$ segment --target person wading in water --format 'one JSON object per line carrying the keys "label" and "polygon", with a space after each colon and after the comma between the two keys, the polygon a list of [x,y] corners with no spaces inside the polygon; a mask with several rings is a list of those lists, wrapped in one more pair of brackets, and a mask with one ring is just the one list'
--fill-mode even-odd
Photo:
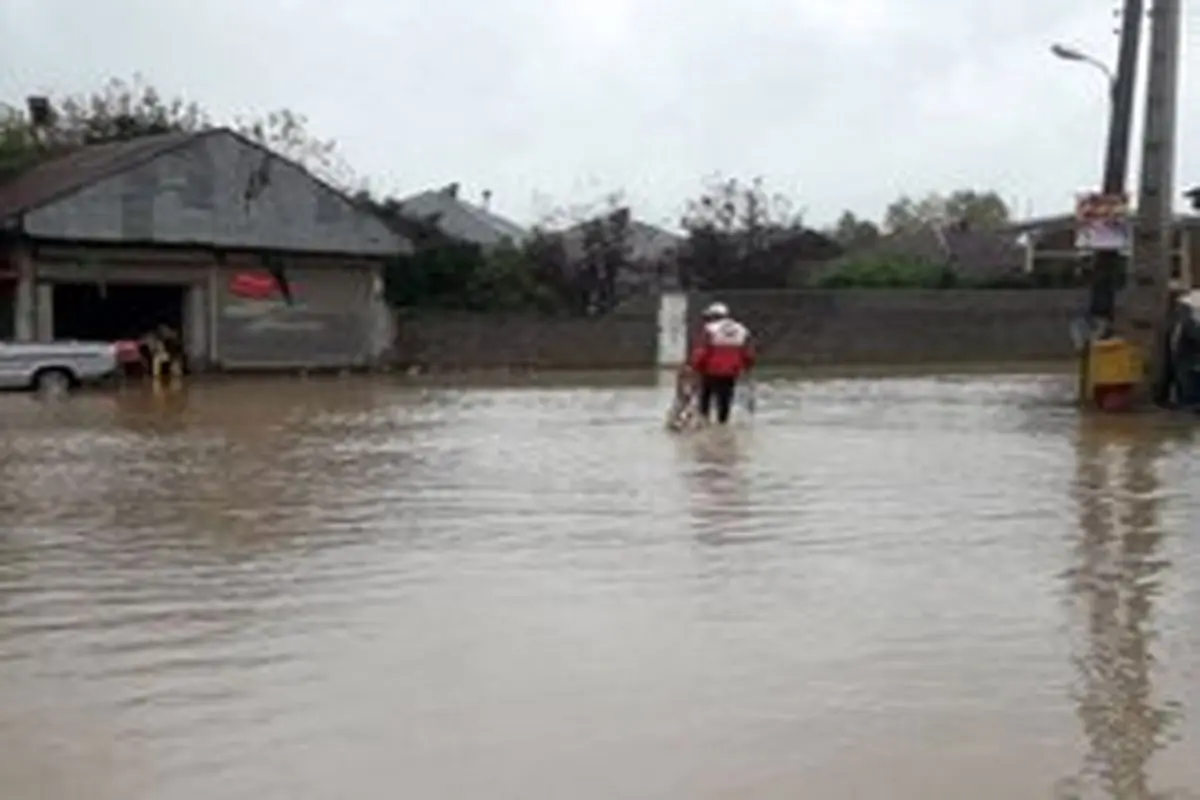
{"label": "person wading in water", "polygon": [[704,420],[710,420],[715,404],[716,419],[719,424],[727,424],[730,418],[737,382],[754,366],[756,355],[749,329],[731,317],[728,307],[722,303],[712,303],[703,314],[704,324],[689,363],[691,369],[699,378],[699,413]]}

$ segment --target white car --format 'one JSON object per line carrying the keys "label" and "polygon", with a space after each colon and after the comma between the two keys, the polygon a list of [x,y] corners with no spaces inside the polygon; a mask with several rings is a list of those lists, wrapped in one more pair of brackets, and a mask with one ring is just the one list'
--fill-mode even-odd
{"label": "white car", "polygon": [[0,389],[65,391],[85,385],[98,383],[116,373],[119,367],[119,347],[114,343],[66,341],[43,343],[0,341]]}

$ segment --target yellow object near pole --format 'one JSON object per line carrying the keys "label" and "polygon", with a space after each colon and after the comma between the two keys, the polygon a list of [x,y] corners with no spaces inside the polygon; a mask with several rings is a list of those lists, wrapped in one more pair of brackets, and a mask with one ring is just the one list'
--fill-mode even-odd
{"label": "yellow object near pole", "polygon": [[1088,370],[1085,383],[1087,397],[1089,404],[1103,411],[1117,412],[1126,411],[1131,408],[1137,386],[1141,382],[1145,367],[1145,358],[1135,346],[1120,337],[1092,341],[1088,347]]}

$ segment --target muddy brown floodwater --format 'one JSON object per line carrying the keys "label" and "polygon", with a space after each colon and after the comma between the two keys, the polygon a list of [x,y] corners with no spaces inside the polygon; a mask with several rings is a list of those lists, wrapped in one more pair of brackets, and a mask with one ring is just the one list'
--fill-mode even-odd
{"label": "muddy brown floodwater", "polygon": [[91,395],[50,403],[0,396],[0,795],[7,800],[364,800],[368,798],[630,800],[1109,797],[1133,800],[1199,788],[1200,500],[1196,431],[1173,419],[1082,420],[1067,404],[1069,376],[979,376],[772,382],[760,386],[757,417],[729,430],[675,438],[661,430],[668,389],[648,383],[437,388],[382,381],[253,381],[198,386],[175,398]]}

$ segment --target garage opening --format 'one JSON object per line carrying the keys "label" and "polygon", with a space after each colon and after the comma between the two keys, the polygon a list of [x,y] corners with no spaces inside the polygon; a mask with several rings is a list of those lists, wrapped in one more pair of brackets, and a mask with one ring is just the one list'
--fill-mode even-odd
{"label": "garage opening", "polygon": [[53,285],[54,338],[96,341],[110,341],[135,339],[154,331],[159,325],[167,325],[183,336],[184,311],[187,287],[183,285],[119,284],[91,284],[57,283]]}
{"label": "garage opening", "polygon": [[7,282],[0,278],[0,341],[15,338],[15,319],[16,291],[15,282]]}

